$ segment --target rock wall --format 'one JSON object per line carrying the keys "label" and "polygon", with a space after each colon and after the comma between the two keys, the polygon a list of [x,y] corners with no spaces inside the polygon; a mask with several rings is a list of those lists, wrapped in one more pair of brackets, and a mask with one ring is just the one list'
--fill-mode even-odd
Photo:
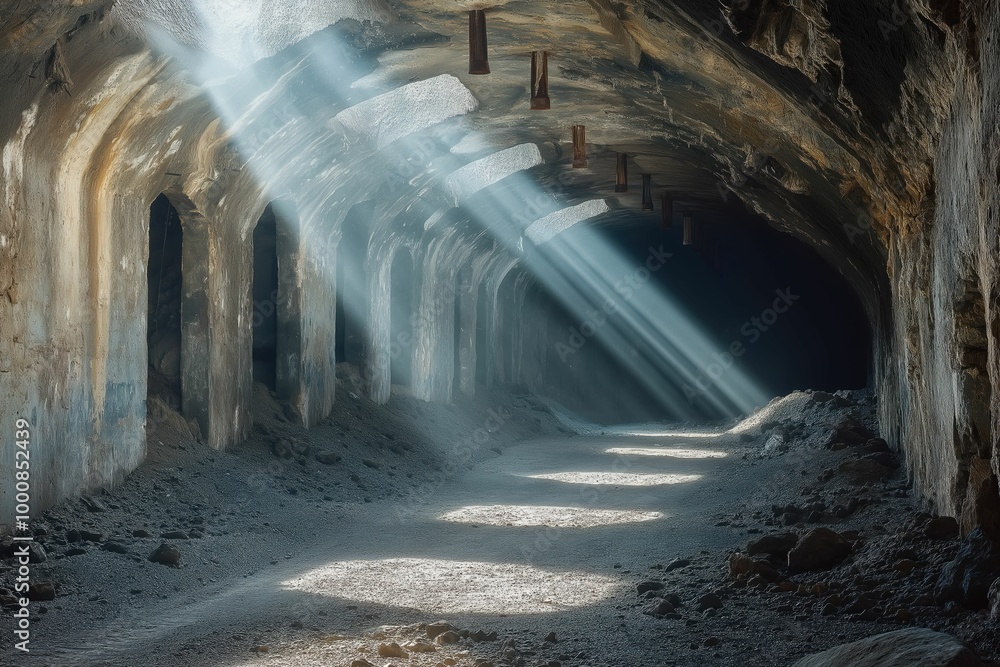
{"label": "rock wall", "polygon": [[[884,435],[904,452],[917,485],[937,511],[960,515],[967,529],[996,517],[1000,371],[998,301],[998,49],[1000,10],[994,2],[950,0],[736,3],[728,10],[698,1],[613,3],[596,0],[491,9],[490,38],[500,65],[490,77],[468,77],[453,7],[440,2],[333,3],[320,10],[254,7],[235,40],[207,48],[192,21],[155,2],[88,2],[25,3],[0,0],[0,86],[7,92],[0,115],[0,432],[10,434],[18,416],[32,421],[35,509],[121,478],[144,458],[150,204],[163,192],[177,209],[184,232],[181,291],[181,409],[212,447],[229,447],[247,434],[253,362],[252,229],[269,202],[282,202],[277,390],[309,425],[326,417],[335,399],[336,258],[344,220],[355,205],[372,202],[363,254],[366,381],[374,399],[389,399],[393,349],[406,346],[414,361],[410,391],[427,400],[445,400],[480,383],[539,382],[532,369],[512,361],[546,356],[510,311],[528,289],[522,280],[505,302],[500,292],[526,242],[523,225],[608,190],[607,156],[621,151],[701,207],[737,201],[814,247],[858,291],[875,334],[873,374]],[[527,76],[509,58],[529,40],[590,57],[552,60],[553,113],[530,116],[523,99]],[[398,251],[413,258],[411,331],[390,332],[391,265]],[[577,181],[567,181],[569,128],[585,119],[589,138],[607,147]],[[0,485],[0,531],[9,525],[13,505],[9,485]],[[13,450],[0,449],[0,470],[12,467]],[[144,20],[167,27],[154,39]],[[257,35],[257,50],[242,47],[247,35]]]}

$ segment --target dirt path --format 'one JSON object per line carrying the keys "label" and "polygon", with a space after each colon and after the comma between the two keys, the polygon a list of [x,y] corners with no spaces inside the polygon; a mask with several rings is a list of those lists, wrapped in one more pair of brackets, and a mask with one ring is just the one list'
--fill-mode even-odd
{"label": "dirt path", "polygon": [[[742,450],[719,444],[714,438],[593,436],[548,438],[524,442],[435,488],[421,505],[412,505],[407,498],[356,505],[335,522],[316,526],[317,544],[304,553],[282,544],[293,556],[252,576],[225,579],[193,596],[186,592],[127,612],[107,625],[75,637],[71,629],[42,653],[83,664],[176,665],[182,647],[183,664],[315,664],[331,664],[329,651],[314,657],[299,644],[312,633],[351,635],[380,624],[401,626],[445,618],[463,628],[481,628],[526,642],[536,633],[538,642],[551,631],[565,640],[547,647],[582,664],[659,664],[662,648],[632,639],[652,632],[660,621],[632,612],[623,620],[619,607],[635,603],[635,584],[654,566],[735,545],[741,538],[729,528],[707,528],[757,481],[740,474]],[[334,653],[347,664],[355,645],[346,641],[332,644]],[[490,657],[499,646],[482,642],[471,653]],[[247,657],[249,646],[268,645],[269,652]],[[426,656],[433,665],[441,656]]]}
{"label": "dirt path", "polygon": [[[212,467],[184,464],[146,470],[115,496],[160,512],[161,530],[181,520],[169,504],[181,495],[181,514],[198,511],[209,516],[190,520],[205,536],[180,543],[183,555],[180,569],[150,563],[135,549],[125,556],[99,548],[79,558],[61,557],[49,570],[66,588],[39,622],[40,631],[26,665],[203,666],[540,666],[786,666],[807,653],[911,624],[945,630],[994,651],[993,633],[982,614],[906,603],[932,587],[939,569],[957,550],[957,541],[929,542],[919,534],[920,516],[899,471],[860,483],[832,471],[853,469],[859,453],[823,446],[830,425],[851,411],[819,396],[797,395],[764,410],[730,432],[690,431],[568,435],[537,419],[530,405],[472,448],[478,452],[470,466],[444,433],[475,433],[485,408],[464,425],[430,414],[424,448],[386,454],[374,464],[373,427],[362,432],[368,444],[342,443],[347,458],[333,467],[310,468],[302,459],[276,465],[269,450],[207,455]],[[763,534],[791,530],[802,536],[813,523],[855,535],[855,554],[831,571],[781,575],[760,586],[728,577],[727,557]],[[230,476],[257,478],[263,465],[270,470],[250,501],[218,507],[244,486],[227,481]],[[797,518],[787,529],[774,507],[825,505],[821,519]],[[313,446],[330,447],[349,418],[343,415],[309,434]],[[888,567],[904,545],[918,564],[904,577]],[[456,633],[444,642],[430,638],[435,621],[448,621]],[[676,613],[654,616],[648,612],[664,598],[675,601]],[[853,495],[861,498],[849,516],[836,518],[836,507]],[[851,612],[849,602],[870,596],[864,614]],[[900,607],[909,605],[911,621],[894,619]],[[207,498],[206,477],[222,495]],[[842,599],[843,612],[827,613],[831,603]],[[121,508],[109,514],[124,531]],[[525,437],[533,428],[549,435]]]}

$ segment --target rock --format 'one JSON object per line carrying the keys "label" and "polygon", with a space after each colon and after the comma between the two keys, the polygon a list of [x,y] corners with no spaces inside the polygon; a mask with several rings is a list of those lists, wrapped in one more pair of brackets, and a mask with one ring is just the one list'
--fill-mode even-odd
{"label": "rock", "polygon": [[827,528],[817,528],[810,531],[788,552],[787,561],[789,570],[795,573],[810,571],[826,570],[832,567],[848,556],[853,550],[851,543],[838,533]]}
{"label": "rock", "polygon": [[310,448],[308,444],[302,441],[294,440],[283,438],[272,443],[272,451],[276,457],[286,459],[290,459],[308,455]]}
{"label": "rock", "polygon": [[805,657],[795,663],[792,667],[984,667],[976,655],[953,637],[926,629],[917,628],[897,631],[875,636],[856,642],[836,647],[824,652]]}
{"label": "rock", "polygon": [[981,527],[986,535],[1000,544],[1000,485],[994,472],[992,459],[975,457],[968,462],[968,484],[964,503],[960,512],[961,534],[969,534],[977,527]]}
{"label": "rock", "polygon": [[164,542],[152,552],[148,558],[149,561],[175,567],[179,567],[180,553],[178,548],[170,544]]}
{"label": "rock", "polygon": [[107,506],[99,499],[89,496],[85,496],[80,499],[82,504],[85,506],[88,511],[96,513],[107,511]]}
{"label": "rock", "polygon": [[877,452],[864,455],[862,460],[870,460],[890,469],[895,469],[899,467],[898,459],[890,452]]}
{"label": "rock", "polygon": [[846,419],[835,426],[835,441],[846,443],[851,446],[855,446],[863,444],[874,437],[861,423],[851,419]]}
{"label": "rock", "polygon": [[127,554],[128,552],[127,548],[123,545],[117,542],[107,542],[101,546],[101,550],[112,552],[112,553]]}
{"label": "rock", "polygon": [[450,630],[438,634],[435,638],[435,641],[440,645],[445,645],[457,643],[461,640],[461,636],[457,632]]}
{"label": "rock", "polygon": [[770,555],[785,558],[787,554],[798,542],[798,534],[791,532],[785,532],[776,534],[768,535],[748,544],[746,552],[750,555]]}
{"label": "rock", "polygon": [[143,529],[137,529],[132,531],[132,536],[136,538],[144,539],[153,537],[153,534],[147,530]]}
{"label": "rock", "polygon": [[837,468],[837,473],[846,479],[849,483],[860,486],[872,484],[881,480],[891,472],[891,469],[882,465],[875,460],[861,458],[863,459],[854,459],[842,462]]}
{"label": "rock", "polygon": [[708,648],[715,647],[721,644],[721,640],[718,638],[713,636],[705,639],[703,645]]}
{"label": "rock", "polygon": [[691,563],[690,559],[682,558],[678,558],[671,561],[664,569],[665,572],[670,572],[682,568],[689,566]]}
{"label": "rock", "polygon": [[990,605],[991,615],[994,621],[1000,621],[1000,578],[998,578],[992,584],[988,593],[988,598]]}
{"label": "rock", "polygon": [[758,575],[768,581],[776,581],[781,578],[780,573],[766,561],[753,559],[743,553],[732,554],[729,560],[729,569],[731,577],[737,577],[741,575],[751,576]]}
{"label": "rock", "polygon": [[358,659],[360,660],[355,660],[351,662],[351,667],[376,667],[374,664],[364,659]]}
{"label": "rock", "polygon": [[28,554],[30,563],[41,563],[46,561],[48,557],[45,549],[40,543],[33,541],[28,544]]}
{"label": "rock", "polygon": [[393,642],[379,645],[377,650],[379,657],[409,659],[409,654],[397,643]]}
{"label": "rock", "polygon": [[478,630],[469,634],[469,638],[476,642],[496,641],[498,637],[497,631],[493,631],[488,633],[482,630]]}
{"label": "rock", "polygon": [[645,613],[648,615],[656,616],[660,617],[675,613],[675,606],[665,599],[661,599],[654,603]]}
{"label": "rock", "polygon": [[407,644],[406,644],[404,648],[413,653],[429,653],[434,652],[437,650],[434,645],[422,642],[412,642]]}
{"label": "rock", "polygon": [[29,586],[28,595],[29,599],[33,601],[50,601],[55,599],[56,595],[56,591],[53,582],[49,581],[40,581]]}
{"label": "rock", "polygon": [[637,594],[641,595],[650,591],[657,591],[661,590],[665,587],[664,583],[656,581],[644,581],[636,585]]}
{"label": "rock", "polygon": [[923,527],[923,533],[927,538],[937,540],[949,540],[959,535],[959,525],[957,519],[950,517],[936,517],[928,520]]}
{"label": "rock", "polygon": [[428,624],[425,629],[426,634],[430,639],[434,639],[441,634],[448,631],[456,631],[455,627],[449,623],[440,620],[439,622]]}
{"label": "rock", "polygon": [[101,532],[91,531],[84,529],[78,531],[79,537],[83,540],[95,543],[99,543],[104,542],[107,538],[106,534]]}
{"label": "rock", "polygon": [[992,584],[1000,575],[1000,549],[978,528],[966,537],[954,559],[942,569],[934,593],[935,601],[939,604],[955,602],[973,610],[985,609],[988,605],[988,593]]}
{"label": "rock", "polygon": [[884,439],[878,438],[874,438],[869,440],[862,446],[858,448],[858,451],[864,454],[889,453],[891,450],[888,444]]}
{"label": "rock", "polygon": [[315,457],[318,462],[327,465],[333,465],[343,459],[338,453],[327,450],[316,453]]}
{"label": "rock", "polygon": [[703,612],[708,609],[721,609],[723,605],[721,598],[717,595],[713,593],[709,593],[702,596],[697,600],[696,609],[699,612]]}
{"label": "rock", "polygon": [[782,525],[787,526],[793,526],[801,521],[803,517],[802,513],[785,512],[782,516]]}
{"label": "rock", "polygon": [[555,632],[550,632],[545,636],[544,641],[551,643],[557,643],[558,641],[557,636]]}
{"label": "rock", "polygon": [[82,548],[75,547],[68,549],[64,554],[69,557],[72,556],[77,556],[86,554],[87,550]]}

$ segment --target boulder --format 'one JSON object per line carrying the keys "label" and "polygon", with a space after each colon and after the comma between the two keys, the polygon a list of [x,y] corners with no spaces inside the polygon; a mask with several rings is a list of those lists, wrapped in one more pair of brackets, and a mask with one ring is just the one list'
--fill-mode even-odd
{"label": "boulder", "polygon": [[929,519],[923,526],[923,531],[925,536],[930,539],[937,540],[945,540],[955,538],[959,533],[959,525],[957,520],[951,517],[943,516]]}
{"label": "boulder", "polygon": [[837,473],[850,483],[858,486],[871,485],[883,479],[891,473],[892,469],[873,459],[862,458],[845,461],[837,467]]}
{"label": "boulder", "polygon": [[794,663],[793,667],[983,667],[984,663],[969,649],[952,636],[921,628],[914,628],[887,633],[833,648],[824,652],[808,656]]}
{"label": "boulder", "polygon": [[164,542],[153,551],[147,559],[152,562],[174,567],[178,567],[180,559],[180,551],[174,546]]}
{"label": "boulder", "polygon": [[939,604],[954,602],[972,610],[980,610],[988,607],[988,593],[992,584],[1000,575],[1000,549],[978,528],[966,537],[954,559],[943,568],[937,582],[934,594],[935,601]]}
{"label": "boulder", "polygon": [[796,546],[788,552],[788,569],[794,573],[810,571],[817,571],[829,569],[848,556],[853,550],[853,545],[839,533],[827,528],[817,528],[810,531],[800,539]]}
{"label": "boulder", "polygon": [[791,532],[768,535],[749,543],[747,547],[747,553],[752,556],[755,555],[768,555],[784,558],[788,553],[798,543],[798,534]]}

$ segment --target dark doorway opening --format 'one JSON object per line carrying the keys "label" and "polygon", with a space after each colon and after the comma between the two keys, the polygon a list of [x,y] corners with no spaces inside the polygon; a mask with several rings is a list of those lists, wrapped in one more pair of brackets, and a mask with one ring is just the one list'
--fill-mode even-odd
{"label": "dark doorway opening", "polygon": [[165,195],[161,194],[155,199],[150,208],[149,243],[149,256],[147,265],[148,297],[147,326],[148,374],[147,395],[159,397],[173,409],[180,410],[182,405],[181,352],[183,281],[182,262],[183,232],[178,212]]}
{"label": "dark doorway opening", "polygon": [[374,211],[374,202],[364,202],[353,207],[348,213],[343,223],[341,239],[337,251],[336,359],[338,363],[345,362],[361,366],[363,362],[365,337],[365,323],[368,304],[365,262],[368,246],[369,224]]}
{"label": "dark doorway opening", "polygon": [[274,392],[277,384],[278,310],[278,282],[277,221],[272,206],[268,205],[255,227],[253,235],[253,375],[254,381],[261,382]]}

